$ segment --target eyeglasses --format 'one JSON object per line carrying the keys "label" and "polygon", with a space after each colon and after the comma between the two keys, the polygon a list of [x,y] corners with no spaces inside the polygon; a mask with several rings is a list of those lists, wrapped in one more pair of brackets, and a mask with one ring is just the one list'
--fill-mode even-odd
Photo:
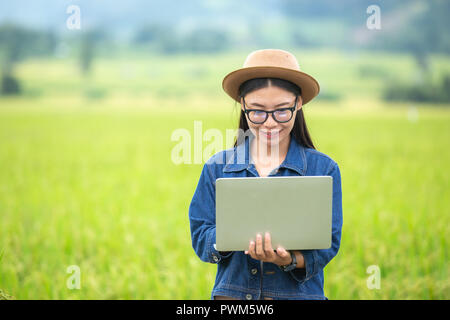
{"label": "eyeglasses", "polygon": [[292,118],[297,105],[297,100],[298,96],[296,96],[294,106],[287,108],[282,108],[271,111],[267,111],[258,109],[246,109],[245,104],[245,99],[243,98],[244,113],[246,113],[250,121],[255,124],[261,124],[265,122],[268,118],[271,113],[273,118],[276,122],[283,123],[289,122]]}

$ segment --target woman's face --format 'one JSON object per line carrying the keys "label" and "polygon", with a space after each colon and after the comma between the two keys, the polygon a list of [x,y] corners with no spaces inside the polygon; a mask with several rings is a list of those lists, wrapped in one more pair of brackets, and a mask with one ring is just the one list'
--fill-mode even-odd
{"label": "woman's face", "polygon": [[[274,86],[267,87],[252,91],[245,96],[245,108],[269,111],[284,108],[293,107],[295,103],[295,95],[287,90]],[[279,123],[273,119],[273,114],[269,114],[266,121],[261,124],[256,124],[250,121],[247,114],[246,116],[249,127],[252,132],[260,143],[265,143],[268,145],[273,145],[282,143],[283,141],[286,142],[293,127],[297,111],[302,107],[302,101],[300,95],[297,100],[297,107],[290,121],[283,123]],[[243,99],[241,97],[241,109],[244,110]]]}

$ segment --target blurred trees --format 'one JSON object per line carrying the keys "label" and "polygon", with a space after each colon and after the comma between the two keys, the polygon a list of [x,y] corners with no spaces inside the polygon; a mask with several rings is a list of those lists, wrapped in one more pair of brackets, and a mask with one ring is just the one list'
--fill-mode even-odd
{"label": "blurred trees", "polygon": [[3,71],[2,70],[1,76],[1,80],[0,78],[1,84],[0,91],[0,95],[17,95],[21,93],[21,87],[18,80],[10,73]]}
{"label": "blurred trees", "polygon": [[[0,26],[0,65],[1,69],[0,80],[0,95],[9,95],[20,94],[22,90],[20,82],[15,75],[15,66],[23,60],[30,57],[50,56],[54,54],[59,40],[58,36],[51,32],[39,30],[33,30],[20,26],[8,23]],[[81,73],[85,76],[89,75],[92,68],[93,62],[98,45],[104,45],[108,37],[106,33],[100,29],[85,30],[71,40],[79,48],[78,55],[79,66]]]}
{"label": "blurred trees", "polygon": [[91,73],[93,62],[94,59],[99,46],[105,45],[108,39],[108,34],[103,30],[98,28],[96,29],[91,29],[81,32],[79,40],[79,56],[78,54],[79,61],[79,65],[82,75],[87,76]]}
{"label": "blurred trees", "polygon": [[211,53],[223,51],[230,47],[230,36],[227,31],[213,28],[196,28],[188,32],[181,33],[176,31],[174,27],[164,25],[152,24],[140,28],[136,33],[134,39],[134,43],[140,45],[148,46],[163,54],[184,53],[182,52],[195,53],[204,52]]}
{"label": "blurred trees", "polygon": [[1,79],[0,94],[3,95],[20,94],[21,88],[19,81],[14,75],[14,66],[22,60],[31,56],[40,56],[53,53],[56,46],[56,38],[54,34],[50,32],[46,32],[31,30],[18,26],[10,24],[5,24],[0,26],[0,49]]}
{"label": "blurred trees", "polygon": [[[216,16],[224,19],[222,11],[233,6],[227,5],[214,12],[201,6],[202,1],[196,3],[199,19],[193,16],[183,19],[150,19],[151,23],[139,27],[139,23],[132,20],[141,15],[123,17],[125,22],[133,26],[126,32],[123,44],[132,45],[125,50],[140,48],[162,54],[197,53],[214,53],[234,49],[273,47],[290,49],[310,47],[338,48],[347,51],[357,49],[407,52],[415,58],[420,75],[417,83],[401,84],[394,81],[386,90],[384,95],[385,99],[396,99],[402,96],[422,101],[448,101],[443,91],[448,90],[449,77],[441,76],[441,83],[435,83],[431,87],[429,79],[437,79],[436,74],[432,75],[428,60],[429,54],[434,53],[450,54],[450,38],[447,31],[450,30],[450,19],[446,18],[450,10],[450,1],[438,0],[400,0],[392,1],[370,0],[347,0],[340,2],[333,0],[300,1],[294,0],[276,0],[257,7],[252,5],[242,5],[242,10],[231,17],[229,24],[213,20]],[[0,94],[17,94],[21,92],[20,82],[15,75],[14,66],[26,57],[54,54],[56,43],[67,35],[56,35],[50,32],[29,29],[10,24],[0,25],[0,56],[1,78]],[[86,77],[91,73],[96,56],[103,53],[110,54],[115,43],[109,41],[117,30],[115,25],[108,25],[107,29],[83,30],[72,32],[66,39],[67,47],[74,47],[73,53],[81,74]],[[375,4],[381,7],[381,31],[371,31],[366,29],[367,7]],[[358,28],[370,33],[370,41],[363,43],[354,40],[353,34]],[[215,16],[205,16],[213,12]],[[336,99],[331,95],[328,99]]]}
{"label": "blurred trees", "polygon": [[93,36],[89,33],[83,35],[80,42],[79,63],[80,70],[83,75],[86,76],[90,73],[93,59],[94,57],[94,41]]}
{"label": "blurred trees", "polygon": [[387,86],[383,94],[383,98],[388,101],[407,101],[427,103],[450,103],[450,75],[445,75],[437,85],[430,81],[418,84],[410,84],[392,83]]}

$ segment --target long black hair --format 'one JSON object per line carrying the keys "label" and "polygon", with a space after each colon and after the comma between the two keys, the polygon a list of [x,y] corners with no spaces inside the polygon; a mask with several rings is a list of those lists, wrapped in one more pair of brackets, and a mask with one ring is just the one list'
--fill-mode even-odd
{"label": "long black hair", "polygon": [[[255,78],[245,81],[239,88],[239,98],[245,97],[245,95],[255,90],[267,87],[271,85],[281,88],[293,93],[296,96],[301,96],[301,88],[289,81],[276,78]],[[303,108],[300,108],[297,112],[293,128],[291,133],[298,143],[309,148],[316,149],[313,143],[306,125],[303,113]],[[245,137],[244,134],[249,128],[244,112],[241,108],[239,123],[239,128],[237,137],[235,138],[234,147],[243,142]]]}

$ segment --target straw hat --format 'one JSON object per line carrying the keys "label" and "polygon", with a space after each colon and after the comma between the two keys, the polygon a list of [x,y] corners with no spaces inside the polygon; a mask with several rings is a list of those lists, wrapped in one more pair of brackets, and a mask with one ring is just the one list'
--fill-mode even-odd
{"label": "straw hat", "polygon": [[289,81],[300,87],[302,91],[302,101],[304,105],[318,95],[320,88],[318,83],[312,76],[300,71],[299,65],[294,55],[287,51],[276,49],[264,49],[251,52],[247,57],[242,68],[231,72],[224,77],[222,84],[224,91],[231,97],[240,103],[238,90],[240,85],[244,82],[250,79],[267,77],[284,79]]}

